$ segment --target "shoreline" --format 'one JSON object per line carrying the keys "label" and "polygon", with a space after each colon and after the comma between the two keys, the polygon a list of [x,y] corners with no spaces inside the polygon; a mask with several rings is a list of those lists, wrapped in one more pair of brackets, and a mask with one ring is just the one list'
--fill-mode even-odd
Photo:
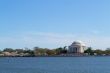
{"label": "shoreline", "polygon": [[0,58],[3,57],[16,57],[14,58],[19,57],[110,57],[109,55],[107,56],[0,56]]}

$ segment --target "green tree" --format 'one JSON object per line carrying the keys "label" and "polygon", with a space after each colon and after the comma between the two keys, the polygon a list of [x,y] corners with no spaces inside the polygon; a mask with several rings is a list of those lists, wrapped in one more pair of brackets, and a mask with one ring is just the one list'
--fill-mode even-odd
{"label": "green tree", "polygon": [[34,52],[35,56],[44,55],[46,55],[46,51],[47,49],[40,48],[38,47],[34,47]]}
{"label": "green tree", "polygon": [[94,49],[94,53],[98,54],[96,55],[100,55],[104,54],[104,51],[103,51],[99,49],[95,50]]}
{"label": "green tree", "polygon": [[110,48],[107,48],[105,51],[106,56],[107,55],[110,55]]}
{"label": "green tree", "polygon": [[88,47],[84,52],[84,53],[88,53],[90,55],[94,55],[94,50],[93,52],[92,47]]}
{"label": "green tree", "polygon": [[24,50],[22,49],[15,49],[15,51],[19,54],[24,52]]}
{"label": "green tree", "polygon": [[57,55],[61,54],[62,48],[63,47],[60,47],[55,49]]}
{"label": "green tree", "polygon": [[62,47],[64,48],[60,47],[55,49],[56,51],[56,53],[57,55],[62,54],[66,54],[67,52],[67,47],[66,49],[67,46]]}
{"label": "green tree", "polygon": [[2,53],[1,49],[0,51],[0,55]]}
{"label": "green tree", "polygon": [[63,48],[62,53],[67,54],[67,46],[63,46],[65,47]]}
{"label": "green tree", "polygon": [[11,52],[9,53],[14,52],[16,51],[11,48],[6,48],[2,51],[5,52]]}
{"label": "green tree", "polygon": [[34,51],[29,49],[26,49],[22,52],[24,53],[28,53],[30,57],[31,56],[34,56]]}
{"label": "green tree", "polygon": [[47,55],[51,55],[49,56],[53,55],[56,55],[56,51],[54,50],[48,50],[46,51]]}

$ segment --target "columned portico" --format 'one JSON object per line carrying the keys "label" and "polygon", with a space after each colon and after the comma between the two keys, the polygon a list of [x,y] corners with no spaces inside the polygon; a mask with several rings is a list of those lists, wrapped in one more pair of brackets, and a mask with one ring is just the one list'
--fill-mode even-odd
{"label": "columned portico", "polygon": [[68,52],[71,53],[84,53],[84,49],[86,48],[85,44],[80,41],[76,41],[72,43],[69,47],[69,48]]}

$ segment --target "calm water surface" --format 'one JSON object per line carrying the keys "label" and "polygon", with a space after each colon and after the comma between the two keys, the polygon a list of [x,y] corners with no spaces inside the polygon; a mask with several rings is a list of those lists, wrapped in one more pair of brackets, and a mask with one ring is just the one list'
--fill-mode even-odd
{"label": "calm water surface", "polygon": [[34,58],[30,57],[19,58],[21,57],[15,58],[10,58],[6,57],[8,58],[0,58],[0,73],[110,73],[110,57],[32,57]]}

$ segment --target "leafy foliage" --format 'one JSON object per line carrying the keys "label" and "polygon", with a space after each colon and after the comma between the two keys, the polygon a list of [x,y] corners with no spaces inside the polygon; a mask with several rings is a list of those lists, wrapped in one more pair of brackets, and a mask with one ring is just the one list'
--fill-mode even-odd
{"label": "leafy foliage", "polygon": [[[0,51],[0,54],[4,53],[2,52],[7,52],[17,54],[22,56],[22,55],[26,56],[24,55],[29,56],[51,56],[64,54],[68,54],[68,51],[66,46],[62,47],[61,47],[54,49],[43,48],[35,47],[32,49],[27,48],[23,49],[18,49],[6,48],[2,51]],[[93,50],[92,47],[89,47],[83,52],[86,53],[89,55],[110,55],[110,48],[108,48],[105,50],[101,50],[99,49]]]}

